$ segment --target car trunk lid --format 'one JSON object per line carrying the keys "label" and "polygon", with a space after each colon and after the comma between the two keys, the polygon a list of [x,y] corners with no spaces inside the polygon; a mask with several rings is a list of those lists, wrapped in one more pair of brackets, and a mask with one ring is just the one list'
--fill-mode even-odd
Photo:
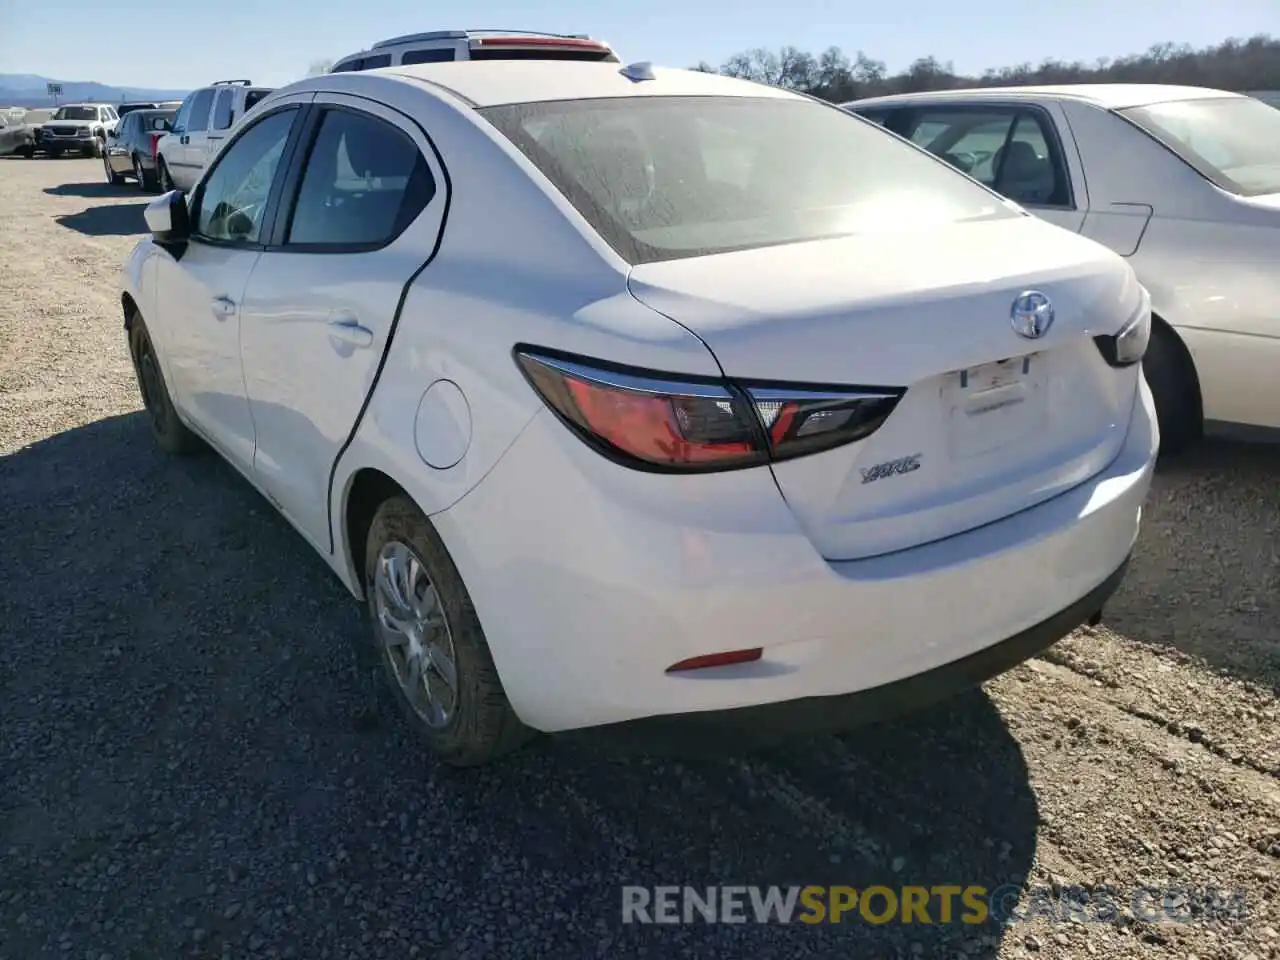
{"label": "car trunk lid", "polygon": [[[1127,265],[1097,244],[1029,217],[791,245],[640,265],[631,274],[632,295],[702,337],[730,379],[907,389],[883,427],[859,442],[772,465],[779,488],[815,545],[827,559],[852,559],[886,553],[955,534],[1017,512],[1082,482],[1113,460],[1124,439],[1136,391],[1137,368],[1115,369],[1106,365],[1092,337],[1116,332],[1143,304],[1141,289]],[[1029,289],[1045,294],[1054,304],[1055,321],[1039,339],[1019,337],[1010,318],[1014,300]]]}

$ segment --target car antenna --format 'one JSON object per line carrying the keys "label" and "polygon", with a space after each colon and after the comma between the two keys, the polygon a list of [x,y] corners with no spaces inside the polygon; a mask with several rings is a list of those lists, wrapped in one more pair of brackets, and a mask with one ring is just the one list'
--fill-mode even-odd
{"label": "car antenna", "polygon": [[651,61],[642,61],[626,65],[620,71],[621,75],[634,82],[657,79]]}

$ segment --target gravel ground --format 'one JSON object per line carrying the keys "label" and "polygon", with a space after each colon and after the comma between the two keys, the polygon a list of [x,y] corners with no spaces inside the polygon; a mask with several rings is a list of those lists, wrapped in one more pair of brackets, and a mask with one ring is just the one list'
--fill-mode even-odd
{"label": "gravel ground", "polygon": [[[118,312],[116,269],[142,227],[143,198],[131,187],[107,187],[96,161],[1,160],[0,174],[0,610],[0,957],[148,958],[171,957],[967,957],[1280,958],[1280,492],[1280,451],[1213,444],[1159,476],[1131,573],[1102,627],[1078,632],[1044,656],[938,710],[900,723],[749,752],[727,743],[722,755],[681,755],[673,744],[622,747],[591,736],[545,739],[498,767],[459,774],[431,764],[398,725],[373,714],[353,662],[363,636],[357,606],[305,545],[232,470],[211,457],[171,463],[154,451],[141,417]],[[1187,888],[1190,921],[1156,923],[1125,909],[1107,923],[1056,922],[1044,914],[1010,925],[623,925],[620,884],[1012,884],[1042,891],[1113,884],[1122,906],[1139,884]],[[1245,890],[1245,913],[1219,909],[1196,895],[1208,888]]]}

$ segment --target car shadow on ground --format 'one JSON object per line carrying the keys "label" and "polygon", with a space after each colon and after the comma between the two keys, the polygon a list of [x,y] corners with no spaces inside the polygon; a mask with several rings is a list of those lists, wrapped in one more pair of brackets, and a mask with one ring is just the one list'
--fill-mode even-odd
{"label": "car shadow on ground", "polygon": [[49,196],[70,197],[77,197],[95,199],[117,198],[128,196],[130,189],[128,184],[109,184],[104,181],[98,182],[76,182],[45,188],[43,192]]}
{"label": "car shadow on ground", "polygon": [[[27,917],[41,916],[45,933],[11,927],[17,955],[35,955],[58,930],[95,931],[86,945],[118,955],[176,955],[196,924],[210,957],[224,944],[297,949],[299,956],[349,955],[369,930],[398,929],[433,957],[518,956],[909,956],[914,942],[923,956],[995,957],[1003,930],[997,923],[964,924],[958,899],[951,923],[941,923],[937,899],[929,909],[930,923],[870,923],[854,910],[839,923],[626,925],[621,912],[623,885],[903,885],[1012,888],[1027,881],[1035,850],[1038,812],[1021,749],[980,690],[901,722],[750,750],[728,741],[720,753],[682,755],[671,743],[618,750],[589,735],[543,738],[498,765],[465,772],[440,767],[383,704],[369,712],[367,670],[357,668],[366,633],[357,604],[305,544],[235,472],[210,453],[175,461],[155,452],[143,415],[130,413],[71,430],[0,458],[0,625],[0,692],[6,760],[0,771],[0,844]],[[109,887],[69,882],[72,876],[107,875]]]}
{"label": "car shadow on ground", "polygon": [[1128,638],[1153,645],[1171,647],[1240,678],[1280,690],[1280,482],[1280,445],[1210,439],[1159,467],[1143,516],[1143,528],[1126,579],[1106,610],[1106,624]]}
{"label": "car shadow on ground", "polygon": [[145,202],[137,203],[105,205],[92,207],[78,213],[58,216],[54,219],[59,225],[88,236],[129,236],[147,233],[146,223],[144,218]]}

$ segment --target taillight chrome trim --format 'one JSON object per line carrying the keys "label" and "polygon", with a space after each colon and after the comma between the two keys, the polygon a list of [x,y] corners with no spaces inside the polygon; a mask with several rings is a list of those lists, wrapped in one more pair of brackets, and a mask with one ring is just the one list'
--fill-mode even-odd
{"label": "taillight chrome trim", "polygon": [[701,382],[696,378],[687,379],[682,375],[670,375],[627,368],[609,369],[606,364],[597,362],[587,363],[568,360],[541,349],[516,347],[516,357],[523,355],[546,366],[586,381],[606,387],[623,389],[651,395],[667,395],[674,384],[680,386],[682,395],[711,399],[733,400],[736,396],[724,385],[713,381]]}

